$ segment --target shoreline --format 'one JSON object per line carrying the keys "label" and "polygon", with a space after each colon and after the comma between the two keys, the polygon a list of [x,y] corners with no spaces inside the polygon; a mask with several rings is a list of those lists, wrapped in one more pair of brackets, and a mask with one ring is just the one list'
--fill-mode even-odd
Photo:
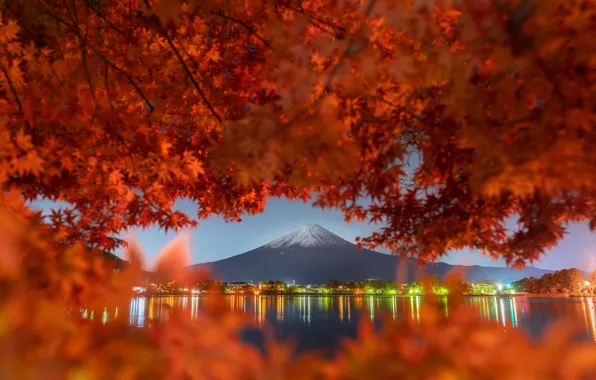
{"label": "shoreline", "polygon": [[[149,294],[140,293],[133,296],[136,297],[168,297],[172,296],[179,297],[195,297],[212,295],[235,296],[262,297],[294,296],[333,297],[343,296],[356,297],[395,297],[399,298],[424,297],[424,294],[415,295],[403,294],[389,295],[391,294],[356,294],[334,293],[325,294],[315,293],[290,293],[268,294],[256,294],[234,293],[219,293],[215,294],[211,293],[192,294],[184,293],[173,293],[169,294],[157,293]],[[464,294],[463,297],[499,297],[512,298],[517,297],[540,298],[594,298],[596,295],[555,294],[549,294],[531,293],[523,294]],[[436,297],[448,297],[448,295],[433,295]]]}

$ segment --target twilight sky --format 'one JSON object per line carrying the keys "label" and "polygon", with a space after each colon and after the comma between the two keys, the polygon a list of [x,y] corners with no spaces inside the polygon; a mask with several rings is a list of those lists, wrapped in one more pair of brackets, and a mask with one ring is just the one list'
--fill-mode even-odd
{"label": "twilight sky", "polygon": [[[269,199],[264,213],[254,216],[244,216],[242,223],[225,223],[222,218],[213,217],[201,222],[198,228],[191,232],[191,242],[192,262],[196,263],[213,261],[236,255],[258,247],[306,224],[318,224],[352,243],[356,236],[366,236],[375,230],[375,226],[359,223],[345,224],[342,212],[316,209],[309,204],[281,199]],[[574,267],[588,271],[595,270],[596,234],[591,234],[586,225],[572,225],[567,236],[558,247],[546,254],[540,262],[533,263],[537,267],[547,269],[558,269]],[[140,230],[134,232],[145,253],[148,263],[152,262],[161,248],[175,236],[174,232],[165,233],[155,227],[144,231]],[[453,264],[504,266],[504,262],[494,261],[478,253],[467,251],[453,253],[441,260]],[[194,216],[196,207],[187,201],[179,201],[179,209]],[[116,252],[121,256],[122,252]]]}
{"label": "twilight sky", "polygon": [[[377,228],[373,225],[358,223],[345,224],[342,212],[336,211],[322,210],[300,201],[289,201],[285,199],[269,199],[263,213],[253,216],[244,216],[242,223],[225,223],[222,218],[214,217],[201,221],[199,227],[191,232],[191,241],[192,263],[210,262],[243,253],[263,245],[307,224],[318,224],[352,243],[356,236],[366,237]],[[540,261],[532,264],[537,267],[547,269],[560,269],[573,267],[590,272],[595,270],[596,234],[590,232],[587,225],[576,224],[569,227],[569,233],[557,247],[546,254]],[[147,264],[151,264],[161,249],[176,236],[174,232],[165,233],[157,228],[151,228],[146,230],[137,230],[133,232],[145,254]],[[451,264],[497,266],[505,266],[503,261],[493,261],[477,252],[467,251],[454,252],[440,260]],[[177,208],[192,215],[196,215],[196,206],[187,200],[177,201]],[[33,208],[42,208],[46,213],[57,204],[49,201],[34,202]],[[122,257],[124,252],[118,251],[115,253]]]}

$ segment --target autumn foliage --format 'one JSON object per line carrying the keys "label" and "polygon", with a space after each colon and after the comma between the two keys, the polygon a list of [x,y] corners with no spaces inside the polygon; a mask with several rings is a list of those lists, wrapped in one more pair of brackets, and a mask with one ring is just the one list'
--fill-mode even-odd
{"label": "autumn foliage", "polygon": [[[593,83],[594,79],[594,4],[590,1],[571,0],[393,1],[206,1],[18,0],[3,2],[1,35],[1,177],[9,202],[20,194],[28,200],[44,198],[64,201],[67,205],[49,218],[72,241],[83,239],[95,246],[111,249],[119,242],[112,237],[124,228],[157,224],[166,229],[194,226],[197,219],[217,214],[236,221],[245,213],[261,212],[268,196],[308,199],[314,193],[317,206],[342,208],[348,219],[382,221],[386,227],[361,242],[372,247],[383,245],[398,253],[433,259],[452,249],[472,247],[517,266],[534,259],[562,238],[567,222],[594,221]],[[197,215],[184,215],[173,207],[179,197],[196,202]]]}
{"label": "autumn foliage", "polygon": [[[214,214],[238,221],[244,213],[259,213],[270,196],[308,200],[314,193],[316,206],[340,208],[347,218],[382,222],[383,228],[360,242],[369,247],[385,246],[394,252],[430,261],[456,248],[471,247],[520,267],[560,241],[569,222],[596,222],[594,91],[596,76],[596,4],[589,0],[302,0],[5,0],[0,2],[0,177],[4,234],[0,275],[0,377],[16,378],[40,376],[86,378],[192,375],[196,378],[261,378],[275,367],[288,377],[309,378],[308,366],[294,373],[283,350],[264,357],[237,343],[223,339],[237,325],[216,314],[203,316],[216,335],[193,338],[199,322],[181,319],[147,330],[131,332],[119,321],[103,326],[81,321],[74,308],[125,303],[133,274],[113,274],[87,253],[86,247],[112,249],[123,242],[114,237],[125,229],[156,224],[168,230],[189,227]],[[332,378],[351,378],[373,361],[395,356],[386,371],[392,376],[423,359],[442,366],[436,378],[492,378],[493,354],[513,343],[491,335],[494,345],[478,351],[479,360],[463,359],[431,339],[420,349],[405,334],[381,335],[366,335],[361,350],[383,350],[367,356],[345,354],[339,361],[312,367]],[[528,366],[538,378],[557,377],[556,367],[571,376],[586,363],[559,351],[565,339],[556,338],[540,368]],[[238,366],[200,357],[201,349],[216,341],[234,351]],[[28,208],[29,202],[43,199],[61,201],[65,206],[44,217]],[[197,206],[196,216],[175,210],[176,199],[191,199]],[[483,328],[463,317],[453,317],[453,330]],[[517,370],[515,357],[501,357],[502,369]],[[514,343],[530,357],[538,353],[526,343]],[[438,322],[431,318],[424,335]]]}

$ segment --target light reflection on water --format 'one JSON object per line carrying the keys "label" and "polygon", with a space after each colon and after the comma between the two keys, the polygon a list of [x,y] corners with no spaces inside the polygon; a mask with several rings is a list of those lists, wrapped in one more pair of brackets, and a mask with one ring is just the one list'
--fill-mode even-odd
{"label": "light reflection on water", "polygon": [[[351,335],[361,316],[366,314],[373,321],[383,310],[396,320],[401,321],[410,320],[418,324],[425,307],[421,297],[369,296],[260,296],[227,295],[226,304],[230,311],[242,312],[252,316],[259,325],[269,324],[275,326],[293,326],[296,333],[300,335],[310,327],[331,328],[337,330],[338,334]],[[481,319],[494,322],[505,328],[521,328],[534,337],[539,337],[552,322],[565,318],[582,327],[582,337],[596,341],[596,314],[594,301],[590,298],[558,298],[504,297],[494,296],[492,297],[465,297],[464,302],[476,308]],[[131,301],[129,313],[130,325],[143,326],[147,319],[159,319],[167,316],[169,309],[176,306],[188,311],[193,318],[205,307],[209,296],[205,295],[184,296],[138,297]],[[447,317],[450,311],[446,298],[439,298],[440,308]]]}

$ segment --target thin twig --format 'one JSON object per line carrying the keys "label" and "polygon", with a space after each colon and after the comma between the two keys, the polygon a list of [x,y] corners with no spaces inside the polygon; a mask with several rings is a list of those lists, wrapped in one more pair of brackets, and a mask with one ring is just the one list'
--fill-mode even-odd
{"label": "thin twig", "polygon": [[53,63],[47,55],[43,51],[43,41],[38,40],[35,35],[22,20],[19,26],[29,34],[30,36],[39,47],[38,52],[49,64],[50,69],[57,79],[61,87],[64,91],[64,83],[62,79],[56,70]]}
{"label": "thin twig", "polygon": [[[304,11],[304,9],[298,9],[291,6],[281,2],[276,3],[280,5],[285,8],[301,14],[306,17],[311,21],[312,25],[325,32],[333,35],[337,37],[342,37],[346,30],[344,27],[336,25],[330,22],[323,20]],[[322,27],[321,24],[329,27],[333,30],[330,31]],[[312,23],[313,19],[317,23]]]}
{"label": "thin twig", "polygon": [[[329,86],[334,78],[337,74],[344,61],[351,53],[352,48],[355,41],[353,37],[351,37],[348,44],[339,60],[331,72],[329,76],[326,84],[323,91],[326,91]],[[370,0],[364,12],[367,17],[372,10],[377,0]],[[358,29],[355,34],[357,36],[363,30],[364,26],[362,24]],[[322,93],[319,97],[322,97]]]}
{"label": "thin twig", "polygon": [[[17,104],[20,112],[24,119],[25,124],[27,128],[27,132],[32,132],[32,128],[24,113],[23,106],[21,101],[11,80],[7,71],[2,64],[1,68],[5,76],[10,89]],[[27,154],[18,144],[15,138],[11,133],[11,138],[15,147],[23,154]]]}
{"label": "thin twig", "polygon": [[89,0],[85,0],[86,3],[89,8],[101,19],[125,39],[129,42],[130,42],[130,40],[126,34],[117,27],[109,20],[97,9],[91,4],[90,5]]}
{"label": "thin twig", "polygon": [[[90,0],[85,0],[86,3],[101,20],[102,20],[111,28],[124,38],[128,44],[133,44],[130,36],[128,36],[119,28],[113,23],[103,14],[88,1]],[[147,70],[151,70],[149,68],[141,56],[136,57]],[[132,18],[128,21],[132,24]],[[130,7],[130,2],[129,5]]]}
{"label": "thin twig", "polygon": [[57,15],[49,5],[42,0],[39,1],[45,6],[47,10],[49,15],[53,18],[59,23],[63,25],[78,37],[80,42],[92,51],[109,66],[119,72],[122,73],[135,89],[144,102],[150,109],[150,114],[154,112],[155,107],[151,103],[145,95],[131,75],[126,72],[126,71],[110,61],[102,54],[91,44],[87,40],[86,42],[76,28],[64,21],[61,17]]}
{"label": "thin twig", "polygon": [[[92,80],[88,69],[87,62],[87,49],[81,44],[81,51],[82,57],[83,69],[91,94],[91,96],[95,105],[94,111],[91,118],[90,124],[92,125],[94,121],[97,114],[99,108],[99,104],[97,101],[95,87],[92,82]],[[84,41],[88,41],[89,25],[89,13],[87,8],[85,31]]]}
{"label": "thin twig", "polygon": [[[2,65],[0,67],[5,76],[6,79],[12,94],[16,102],[20,112],[25,117],[23,105],[17,93],[13,83],[5,67]],[[24,120],[29,131],[30,129],[31,131],[31,126],[29,122],[26,118]]]}
{"label": "thin twig", "polygon": [[[166,31],[157,17],[153,16],[151,18],[157,26],[161,33],[168,43],[170,47],[175,54],[182,65],[184,70],[186,74],[204,102],[209,110],[216,119],[221,123],[222,119],[211,104],[191,72],[183,58],[171,39],[168,35]],[[148,0],[142,0],[149,10],[151,7]]]}
{"label": "thin twig", "polygon": [[[339,71],[345,60],[351,53],[354,41],[354,37],[349,38],[348,44],[338,61],[334,66],[329,75],[321,93],[317,97],[313,103],[314,108],[322,101],[324,95],[328,90],[331,83]],[[272,132],[268,138],[271,138],[290,128],[292,124],[304,118],[308,111],[309,110],[305,110],[277,129]],[[372,10],[377,0],[369,0],[369,1],[363,13],[368,16]],[[354,34],[355,36],[359,35],[365,25],[361,25]]]}
{"label": "thin twig", "polygon": [[221,12],[217,12],[211,11],[210,14],[217,16],[226,20],[231,21],[240,25],[245,28],[248,32],[260,41],[267,47],[272,50],[274,50],[270,43],[258,34],[254,28],[242,21],[227,15]]}

